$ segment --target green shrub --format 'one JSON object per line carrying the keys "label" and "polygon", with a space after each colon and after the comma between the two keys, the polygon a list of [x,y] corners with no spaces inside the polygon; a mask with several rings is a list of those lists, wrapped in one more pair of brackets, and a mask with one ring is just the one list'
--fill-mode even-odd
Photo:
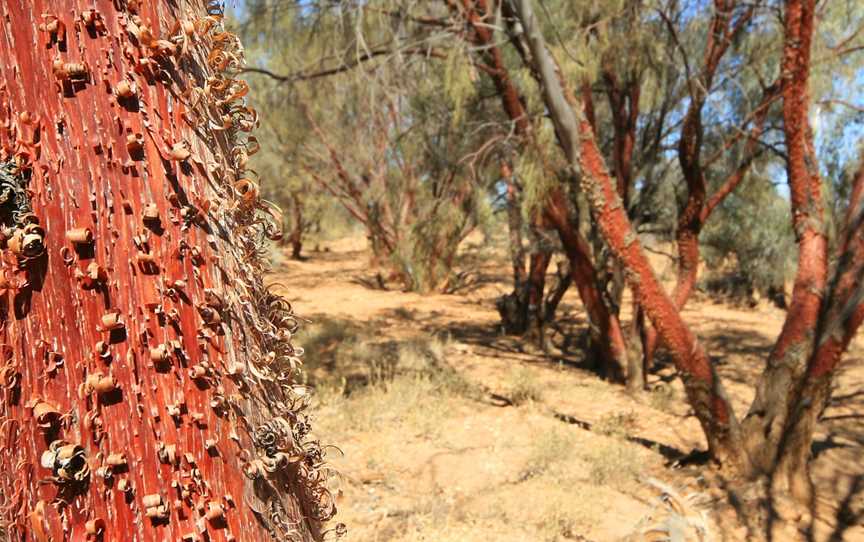
{"label": "green shrub", "polygon": [[795,241],[791,226],[789,204],[766,179],[756,178],[751,180],[727,197],[708,222],[701,235],[702,255],[710,270],[703,280],[703,286],[735,296],[746,296],[755,291],[770,295],[773,291],[782,290],[795,258]]}

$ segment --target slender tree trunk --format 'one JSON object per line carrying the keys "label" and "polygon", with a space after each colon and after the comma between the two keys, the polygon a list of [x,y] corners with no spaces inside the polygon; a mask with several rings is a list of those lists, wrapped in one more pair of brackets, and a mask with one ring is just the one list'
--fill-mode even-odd
{"label": "slender tree trunk", "polygon": [[569,264],[558,261],[557,278],[555,286],[551,288],[544,302],[544,322],[551,322],[555,321],[557,309],[566,292],[573,283],[573,279]]}
{"label": "slender tree trunk", "polygon": [[[649,346],[654,349],[654,345],[649,345],[649,333],[654,331],[652,326],[646,321],[644,309],[634,295],[633,298],[633,306],[632,335],[634,341],[638,340],[638,344],[641,345],[642,351],[638,361],[632,363],[639,366],[633,368],[634,374],[638,374],[639,384],[643,389],[647,389],[647,380],[651,367],[651,359],[645,351]],[[653,335],[656,341],[656,331]],[[634,386],[637,384],[630,384]]]}
{"label": "slender tree trunk", "polygon": [[515,283],[513,292],[502,297],[497,301],[497,306],[505,331],[510,334],[519,335],[528,335],[528,339],[534,341],[545,349],[543,333],[543,296],[545,289],[545,279],[551,259],[552,253],[548,247],[543,246],[541,224],[534,224],[531,229],[535,232],[528,260],[529,266],[527,274],[522,282]]}
{"label": "slender tree trunk", "polygon": [[524,282],[526,277],[525,262],[525,252],[522,233],[523,227],[521,200],[518,187],[512,177],[511,169],[508,164],[503,163],[501,168],[502,176],[506,183],[506,197],[507,207],[509,251],[512,264],[515,289],[518,290],[520,285]]}
{"label": "slender tree trunk", "polygon": [[[224,124],[221,105],[238,104],[246,85],[231,78],[235,41],[221,26],[221,11],[200,1],[98,2],[75,0],[15,0],[0,5],[0,183],[7,198],[0,206],[0,219],[11,234],[3,243],[2,259],[0,394],[0,519],[15,540],[310,540],[320,538],[320,521],[333,514],[332,501],[322,485],[321,448],[306,440],[305,394],[291,383],[298,360],[289,340],[296,324],[288,304],[264,288],[255,244],[262,231],[271,231],[256,186],[243,177],[247,148],[239,130],[212,130]],[[232,120],[236,127],[249,121],[240,107]]]}
{"label": "slender tree trunk", "polygon": [[292,230],[288,237],[290,243],[292,248],[291,256],[293,260],[298,260],[302,259],[301,253],[302,251],[302,239],[304,226],[303,223],[303,212],[302,201],[297,193],[291,195],[292,225]]}
{"label": "slender tree trunk", "polygon": [[541,247],[531,252],[530,260],[530,273],[526,284],[527,294],[527,303],[528,339],[536,344],[545,352],[548,348],[546,343],[544,315],[545,311],[543,306],[546,276],[552,255],[551,251]]}
{"label": "slender tree trunk", "polygon": [[612,380],[623,382],[628,366],[626,345],[619,318],[610,312],[600,293],[594,267],[589,256],[590,250],[588,243],[569,220],[570,213],[563,191],[558,189],[551,194],[546,209],[547,215],[558,232],[570,264],[570,272],[588,316],[592,342],[599,355],[599,364],[605,376]]}
{"label": "slender tree trunk", "polygon": [[[591,335],[602,367],[607,377],[617,381],[623,381],[627,366],[627,351],[618,316],[605,305],[606,301],[600,292],[595,268],[590,256],[590,248],[573,228],[570,222],[571,214],[562,193],[551,196],[552,203],[542,210],[541,215],[551,218],[571,262],[570,269],[592,324]],[[527,145],[531,137],[531,125],[521,97],[509,76],[500,49],[494,42],[492,28],[480,22],[492,15],[485,0],[461,0],[468,20],[476,35],[472,41],[477,45],[483,47],[490,64],[494,69],[492,79],[499,93],[504,111],[515,125],[517,135],[526,139],[522,145]],[[504,315],[502,311],[504,300],[499,304],[499,312]]]}
{"label": "slender tree trunk", "polygon": [[497,304],[503,327],[508,334],[522,335],[526,333],[531,325],[530,305],[532,295],[536,304],[536,291],[539,286],[541,296],[545,281],[546,266],[548,266],[549,258],[539,258],[537,252],[537,247],[533,245],[530,259],[528,272],[526,274],[526,251],[523,244],[523,221],[519,188],[512,174],[509,164],[503,163],[501,167],[502,177],[507,184],[507,205],[509,248],[513,271],[514,287],[512,292],[500,298]]}

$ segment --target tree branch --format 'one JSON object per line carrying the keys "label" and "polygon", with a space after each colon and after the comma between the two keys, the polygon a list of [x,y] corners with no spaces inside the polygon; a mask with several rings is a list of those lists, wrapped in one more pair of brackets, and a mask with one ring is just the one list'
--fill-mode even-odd
{"label": "tree branch", "polygon": [[[312,72],[303,72],[283,75],[275,73],[265,68],[247,67],[242,69],[237,73],[255,73],[264,75],[283,83],[291,83],[312,80],[347,72],[364,63],[379,57],[399,54],[421,56],[429,58],[447,59],[447,54],[440,50],[420,47],[410,47],[402,49],[379,48],[368,51],[358,56],[354,60],[335,67]],[[485,72],[490,72],[495,69],[482,64],[473,64],[478,69]]]}

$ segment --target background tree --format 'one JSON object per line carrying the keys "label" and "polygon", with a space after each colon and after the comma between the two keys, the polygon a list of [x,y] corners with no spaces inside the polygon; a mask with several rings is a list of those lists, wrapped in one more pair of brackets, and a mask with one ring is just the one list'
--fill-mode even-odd
{"label": "background tree", "polygon": [[815,2],[791,0],[784,7],[782,25],[784,38],[781,68],[784,140],[787,156],[786,171],[799,254],[795,285],[786,321],[757,388],[757,394],[743,427],[737,420],[715,371],[701,346],[681,318],[676,301],[665,291],[653,273],[621,203],[620,197],[599,151],[584,101],[569,101],[557,67],[541,33],[531,0],[516,0],[517,9],[556,131],[563,152],[580,174],[580,189],[587,194],[592,214],[627,275],[631,288],[671,351],[691,404],[705,431],[712,456],[724,466],[745,475],[763,474],[770,477],[773,489],[787,490],[807,503],[813,496],[807,468],[815,423],[828,402],[831,377],[852,337],[864,318],[864,308],[858,290],[861,277],[860,198],[864,185],[864,174],[855,178],[837,254],[837,263],[829,280],[828,249],[822,199],[823,186],[817,166],[808,115],[810,106],[809,78],[816,10]]}
{"label": "background tree", "polygon": [[[288,150],[304,144],[305,138],[310,135],[304,128],[306,120],[297,116],[295,108],[281,106],[262,98],[255,101],[259,114],[269,119],[258,132],[258,136],[270,142],[251,158],[252,167],[265,179],[271,180],[262,186],[262,197],[277,204],[283,210],[283,237],[279,241],[279,246],[290,246],[291,259],[302,259],[304,246],[310,237],[317,238],[325,229],[336,233],[351,221],[341,206],[320,187],[309,174],[291,159],[295,151]],[[258,90],[255,95],[266,95],[266,91]]]}
{"label": "background tree", "polygon": [[753,174],[742,189],[729,196],[716,210],[716,219],[707,224],[701,235],[702,255],[708,269],[713,269],[703,278],[706,290],[721,292],[735,299],[753,299],[756,293],[769,297],[781,307],[785,307],[785,282],[794,269],[794,236],[788,227],[788,202],[778,193],[767,176]]}
{"label": "background tree", "polygon": [[[473,230],[488,223],[497,168],[490,153],[495,147],[478,101],[471,73],[458,50],[447,53],[421,47],[389,50],[386,40],[404,30],[390,24],[391,18],[355,18],[353,12],[335,12],[310,6],[305,10],[280,9],[280,3],[251,2],[244,30],[258,39],[257,47],[271,52],[259,59],[266,68],[249,68],[250,73],[265,72],[277,83],[266,99],[269,108],[292,109],[288,114],[305,118],[305,130],[295,130],[282,151],[292,166],[340,204],[365,229],[378,265],[386,268],[388,276],[407,288],[420,291],[447,290],[457,285],[452,270],[459,243]],[[384,45],[357,42],[355,34],[345,32],[356,25]],[[260,31],[280,23],[296,29],[293,34]],[[309,52],[320,52],[322,67],[309,67]],[[352,60],[351,47],[371,47]],[[441,61],[430,65],[424,60],[427,53]],[[308,50],[297,47],[304,40],[313,44]],[[285,97],[291,95],[294,106],[287,105]],[[389,62],[374,62],[379,58],[389,58]],[[277,68],[288,75],[273,74]],[[323,103],[322,91],[329,96]]]}
{"label": "background tree", "polygon": [[256,124],[256,114],[242,100],[249,87],[231,74],[244,64],[238,39],[225,30],[218,1],[89,3],[69,0],[62,2],[4,2],[0,11],[6,26],[0,37],[0,206],[2,226],[2,360],[0,370],[0,530],[13,540],[108,539],[161,540],[310,540],[322,537],[322,522],[334,514],[320,445],[309,438],[306,391],[293,380],[300,362],[289,337],[298,328],[289,304],[263,286],[261,256],[267,237],[279,236],[275,210],[264,202],[245,165],[258,144],[248,133]]}
{"label": "background tree", "polygon": [[[361,141],[357,156],[390,168],[393,155],[413,165],[427,160],[417,146],[396,154],[389,140],[377,154],[363,147],[385,139],[380,128],[375,139],[367,126],[413,126],[423,110],[401,106],[416,98],[441,97],[439,117],[424,117],[426,127],[460,126],[462,135],[481,133],[486,166],[499,168],[504,182],[490,196],[505,195],[515,290],[501,310],[505,327],[523,333],[545,319],[546,275],[554,247],[524,244],[524,238],[554,232],[569,263],[570,282],[578,288],[596,347],[592,353],[610,378],[627,379],[633,391],[640,389],[658,344],[674,361],[716,460],[743,474],[766,474],[806,495],[806,454],[832,371],[856,326],[857,305],[840,308],[838,292],[849,294],[857,259],[856,168],[860,130],[849,90],[861,76],[862,17],[847,3],[716,0],[712,2],[545,2],[539,12],[530,1],[471,0],[415,3],[392,0],[377,2],[303,3],[302,17],[327,31],[317,61],[285,73],[259,72],[285,84],[326,76],[363,81],[364,105],[341,110],[340,122],[325,127],[316,115],[307,116],[321,144],[316,172],[331,168],[327,179],[350,179],[335,197],[348,198],[364,183],[364,164],[346,167],[348,150]],[[736,271],[752,287],[777,288],[795,273],[788,318],[746,419],[738,422],[709,357],[680,315],[697,282],[702,252],[713,258],[734,256]],[[676,272],[673,284],[660,282],[643,250],[658,241],[674,243]],[[641,337],[641,357],[621,322],[625,285],[631,290],[635,305],[631,334]],[[297,3],[262,2],[269,14]],[[416,73],[426,76],[438,94],[417,83]],[[369,204],[354,205],[360,221]],[[856,143],[831,146],[830,137]],[[331,107],[333,92],[319,106]],[[395,114],[377,121],[388,108]]]}
{"label": "background tree", "polygon": [[[504,329],[545,343],[544,320],[553,318],[557,302],[571,283],[576,285],[591,321],[593,351],[599,368],[612,379],[627,379],[634,391],[644,384],[644,370],[619,319],[624,289],[623,277],[587,212],[587,202],[577,193],[566,190],[567,164],[548,150],[556,135],[543,120],[545,106],[531,80],[538,74],[524,63],[531,59],[517,38],[511,4],[482,1],[406,4],[394,1],[368,4],[306,4],[303,10],[287,9],[292,3],[263,1],[251,4],[247,27],[268,40],[284,40],[285,33],[260,33],[284,16],[309,29],[307,40],[320,55],[311,67],[294,42],[278,49],[281,55],[295,53],[293,64],[277,75],[269,67],[256,70],[293,89],[310,80],[319,88],[323,77],[339,78],[339,92],[326,93],[325,111],[333,107],[335,95],[345,95],[344,82],[353,78],[369,95],[365,109],[379,108],[383,96],[420,96],[415,78],[404,76],[415,68],[440,91],[431,95],[455,113],[446,126],[462,123],[461,133],[481,134],[481,149],[503,161],[504,181],[513,261],[514,292],[498,302]],[[617,189],[639,231],[679,241],[678,301],[683,305],[695,283],[698,258],[698,234],[713,209],[745,178],[751,165],[762,155],[761,137],[777,90],[763,75],[765,50],[757,39],[750,41],[742,30],[750,24],[757,7],[722,5],[715,15],[705,15],[676,2],[644,5],[616,2],[596,5],[564,2],[547,6],[559,16],[547,25],[555,31],[563,76],[576,83],[590,110],[590,119],[603,153],[613,165]],[[380,221],[379,203],[363,202],[363,183],[352,182],[331,192],[342,201],[354,199],[350,214],[372,225],[373,247],[392,246]],[[344,146],[334,139],[341,132],[377,124],[353,115],[342,118],[341,125],[315,129],[316,134],[332,142],[318,156],[332,160]],[[565,249],[570,277],[557,281],[548,295],[545,277],[557,244]],[[652,329],[640,330],[642,319],[636,318],[632,334],[644,337],[644,365],[649,366],[656,342]],[[352,146],[374,139],[366,133],[349,135]],[[420,115],[399,108],[400,122],[409,123]],[[332,178],[345,180],[344,157]],[[679,74],[682,60],[688,76],[700,78],[691,82]],[[270,53],[259,60],[265,67],[273,64]],[[704,50],[702,62],[692,61],[700,47]],[[314,169],[326,168],[326,160],[319,160]],[[668,197],[679,193],[680,205]],[[715,75],[724,77],[714,86]]]}

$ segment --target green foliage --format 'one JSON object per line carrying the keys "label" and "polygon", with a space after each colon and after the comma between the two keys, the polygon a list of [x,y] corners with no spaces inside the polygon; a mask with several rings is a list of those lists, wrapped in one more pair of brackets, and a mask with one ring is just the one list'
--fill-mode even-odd
{"label": "green foliage", "polygon": [[542,163],[538,163],[537,157],[530,153],[523,153],[518,159],[514,173],[516,179],[520,182],[523,189],[522,208],[523,218],[527,223],[535,213],[541,210],[547,199],[550,191],[555,185],[554,178],[545,171]]}
{"label": "green foliage", "polygon": [[[460,242],[475,228],[485,226],[491,219],[492,185],[496,179],[491,146],[486,145],[491,131],[482,125],[488,113],[478,94],[477,76],[462,47],[451,47],[443,60],[431,63],[421,55],[389,53],[387,42],[380,46],[362,42],[363,36],[375,36],[378,44],[401,32],[382,14],[345,12],[278,10],[280,3],[251,2],[244,28],[251,39],[249,57],[272,72],[291,74],[286,82],[263,79],[255,92],[264,127],[274,145],[255,162],[262,172],[279,180],[272,189],[275,199],[294,205],[298,194],[303,194],[303,214],[308,226],[327,229],[349,217],[365,229],[378,264],[388,267],[388,276],[400,280],[407,289],[425,292],[448,287]],[[372,52],[388,51],[380,60],[370,60]],[[309,63],[315,56],[332,69]]]}
{"label": "green foliage", "polygon": [[[268,143],[252,163],[266,180],[263,194],[291,211],[301,194],[305,230],[342,230],[352,221],[364,229],[380,264],[411,290],[436,291],[449,286],[458,246],[471,231],[490,227],[499,163],[509,161],[519,184],[524,222],[529,225],[554,187],[570,182],[539,87],[518,43],[519,29],[497,12],[491,24],[508,79],[513,82],[531,119],[531,141],[520,141],[502,107],[486,47],[476,47],[463,7],[438,1],[296,2],[285,0],[248,0],[239,23],[252,64],[284,76],[279,80],[254,74],[253,96]],[[615,84],[638,87],[629,213],[641,232],[671,241],[688,192],[677,154],[683,117],[696,94],[707,93],[702,113],[702,163],[706,171],[708,196],[743,162],[746,139],[738,136],[752,127],[753,112],[766,87],[778,78],[783,32],[775,12],[765,6],[755,9],[752,21],[736,34],[708,89],[694,83],[704,71],[706,38],[713,13],[710,3],[549,0],[536,4],[540,25],[569,89],[578,97],[591,96],[598,142],[612,173],[616,170]],[[785,167],[779,100],[770,106],[754,168],[762,171],[716,210],[702,236],[708,266],[725,265],[750,288],[763,289],[782,284],[795,254],[786,201],[770,183],[782,184]],[[851,2],[831,2],[820,8],[811,85],[818,158],[827,179],[828,216],[835,224],[842,215],[857,147],[835,143],[864,135],[864,116],[837,101],[855,102],[856,83],[864,74],[859,60],[864,34],[850,31],[864,22]],[[734,22],[746,12],[746,4],[738,4],[731,17]],[[583,227],[585,235],[596,236],[596,230]]]}
{"label": "green foliage", "polygon": [[464,51],[458,48],[453,48],[446,59],[443,81],[443,89],[452,109],[451,126],[457,130],[464,118],[464,108],[469,99],[476,92],[476,86],[474,82],[477,78],[477,74]]}
{"label": "green foliage", "polygon": [[730,195],[716,211],[703,232],[701,238],[704,258],[709,268],[717,269],[716,273],[732,273],[740,282],[739,288],[756,290],[766,293],[771,289],[782,289],[793,268],[795,239],[790,227],[791,221],[788,201],[778,194],[767,178],[755,176],[741,189]]}

